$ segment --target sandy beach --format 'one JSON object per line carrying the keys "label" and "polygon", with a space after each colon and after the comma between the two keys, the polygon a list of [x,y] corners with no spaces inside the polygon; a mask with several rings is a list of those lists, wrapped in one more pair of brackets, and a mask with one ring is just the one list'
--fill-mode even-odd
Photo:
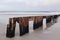
{"label": "sandy beach", "polygon": [[[5,18],[1,17],[0,18],[1,22],[0,20],[0,40],[60,40],[60,35],[59,37],[60,33],[60,17],[58,18],[58,22],[53,25],[49,27],[45,30],[43,32],[42,28],[38,28],[37,30],[32,31],[32,32],[27,34],[23,36],[19,36],[19,30],[18,23],[17,23],[16,27],[17,25],[15,33],[15,37],[13,38],[6,38],[6,30],[7,26],[6,26],[8,22],[8,19],[7,21],[8,17],[6,15]],[[32,26],[31,23],[30,26]],[[6,18],[6,17],[7,17],[7,18]]]}

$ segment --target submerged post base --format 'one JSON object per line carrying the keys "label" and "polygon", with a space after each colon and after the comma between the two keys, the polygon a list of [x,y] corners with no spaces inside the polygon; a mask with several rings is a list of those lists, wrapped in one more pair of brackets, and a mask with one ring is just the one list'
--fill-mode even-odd
{"label": "submerged post base", "polygon": [[7,37],[11,38],[15,36],[15,30],[11,30],[11,26],[10,28],[8,24],[7,27],[6,37]]}

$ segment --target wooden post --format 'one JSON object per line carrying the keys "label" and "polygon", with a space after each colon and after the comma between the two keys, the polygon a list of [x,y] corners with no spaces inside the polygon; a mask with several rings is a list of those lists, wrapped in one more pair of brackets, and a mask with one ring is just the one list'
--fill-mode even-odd
{"label": "wooden post", "polygon": [[53,20],[55,24],[57,21],[58,15],[54,15],[54,16]]}
{"label": "wooden post", "polygon": [[[20,21],[19,21],[19,27],[20,27],[20,36],[24,35],[25,34],[29,32],[28,17],[22,17],[22,18],[19,18]],[[21,20],[20,20],[21,19]]]}
{"label": "wooden post", "polygon": [[15,36],[15,30],[16,22],[14,18],[9,18],[9,24],[7,26],[7,30],[6,37],[7,37],[11,38]]}
{"label": "wooden post", "polygon": [[46,16],[46,23],[50,23],[51,21],[51,16]]}
{"label": "wooden post", "polygon": [[40,27],[41,25],[42,27],[43,20],[42,22],[43,18],[44,17],[38,16],[34,18],[34,22],[33,27],[34,30]]}

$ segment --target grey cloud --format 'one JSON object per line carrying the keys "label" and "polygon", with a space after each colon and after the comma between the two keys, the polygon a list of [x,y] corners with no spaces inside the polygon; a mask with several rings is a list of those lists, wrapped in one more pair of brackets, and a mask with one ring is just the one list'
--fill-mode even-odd
{"label": "grey cloud", "polygon": [[55,11],[53,10],[58,11],[60,10],[60,1],[58,0],[0,0],[0,11]]}

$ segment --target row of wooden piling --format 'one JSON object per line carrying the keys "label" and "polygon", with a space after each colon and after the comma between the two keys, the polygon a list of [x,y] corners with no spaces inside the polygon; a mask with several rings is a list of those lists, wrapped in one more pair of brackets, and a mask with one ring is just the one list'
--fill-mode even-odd
{"label": "row of wooden piling", "polygon": [[31,18],[34,22],[33,27],[34,30],[42,26],[43,24],[43,18],[46,18],[46,23],[52,22],[51,21],[51,19],[55,19],[59,16],[55,15],[53,16],[41,16],[29,17],[19,17],[9,18],[9,24],[7,24],[7,26],[6,37],[7,37],[11,38],[15,36],[15,32],[16,22],[19,23],[19,27],[20,31],[19,29],[20,33],[20,36],[22,36],[27,33],[29,33],[29,21]]}

